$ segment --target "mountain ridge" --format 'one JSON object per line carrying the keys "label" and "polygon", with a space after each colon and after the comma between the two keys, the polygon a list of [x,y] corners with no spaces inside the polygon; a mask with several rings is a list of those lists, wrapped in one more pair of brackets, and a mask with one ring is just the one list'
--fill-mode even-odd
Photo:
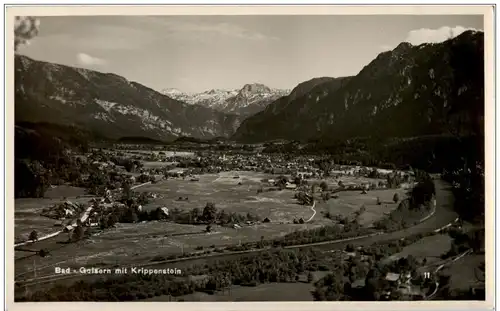
{"label": "mountain ridge", "polygon": [[157,139],[170,140],[182,136],[189,136],[207,138],[222,136],[226,137],[231,135],[239,125],[240,117],[234,114],[228,114],[198,105],[188,105],[180,101],[173,99],[137,82],[130,81],[119,75],[35,60],[23,55],[15,55],[15,85],[16,121],[43,122],[52,122],[58,124],[74,124],[93,130],[104,131],[109,137],[136,136],[146,136]]}
{"label": "mountain ridge", "polygon": [[460,123],[462,128],[469,126],[480,127],[484,117],[484,33],[468,31],[454,38],[441,43],[414,46],[408,43],[401,43],[394,50],[381,53],[361,70],[356,76],[323,81],[300,96],[276,101],[268,106],[264,111],[244,120],[232,138],[241,142],[259,142],[278,139],[295,140],[324,139],[346,139],[366,136],[385,137],[413,136],[446,133]]}

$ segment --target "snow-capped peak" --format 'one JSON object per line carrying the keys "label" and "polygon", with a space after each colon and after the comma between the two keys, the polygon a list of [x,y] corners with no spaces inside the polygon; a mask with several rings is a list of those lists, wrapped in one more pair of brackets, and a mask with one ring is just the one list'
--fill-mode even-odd
{"label": "snow-capped peak", "polygon": [[216,109],[224,112],[240,114],[248,114],[255,113],[265,108],[268,104],[282,96],[288,95],[290,91],[288,90],[272,89],[262,84],[256,83],[244,85],[241,89],[226,90],[224,89],[213,89],[199,93],[190,94],[174,89],[165,89],[162,93],[177,100],[185,102],[189,104],[196,104]]}

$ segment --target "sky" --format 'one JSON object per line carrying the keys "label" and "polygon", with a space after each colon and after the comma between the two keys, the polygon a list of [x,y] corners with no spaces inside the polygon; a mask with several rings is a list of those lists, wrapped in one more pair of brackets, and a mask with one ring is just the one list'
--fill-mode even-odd
{"label": "sky", "polygon": [[18,52],[34,59],[117,74],[157,90],[175,88],[185,92],[201,92],[213,89],[238,89],[248,83],[262,83],[272,88],[293,89],[297,84],[315,77],[337,77],[355,75],[380,53],[394,48],[403,41],[417,45],[430,42],[441,42],[468,29],[483,30],[483,15],[445,15],[413,15],[317,16],[279,15],[227,16],[96,16],[40,17],[39,34],[26,45],[19,47]]}

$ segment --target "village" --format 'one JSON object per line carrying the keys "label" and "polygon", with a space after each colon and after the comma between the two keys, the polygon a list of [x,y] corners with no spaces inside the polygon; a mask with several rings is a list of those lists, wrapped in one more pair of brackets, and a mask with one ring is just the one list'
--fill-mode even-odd
{"label": "village", "polygon": [[[147,184],[154,184],[162,180],[172,179],[181,181],[198,182],[201,175],[225,172],[236,172],[232,177],[238,185],[242,185],[237,172],[259,172],[271,176],[261,180],[257,192],[284,190],[294,192],[293,196],[301,205],[313,206],[314,197],[319,196],[327,200],[331,197],[336,198],[335,193],[339,191],[358,191],[365,195],[369,190],[382,189],[393,186],[388,184],[392,175],[402,189],[410,189],[413,172],[395,172],[358,166],[349,166],[335,165],[313,156],[290,159],[274,154],[261,154],[245,155],[235,154],[227,155],[221,152],[182,153],[178,155],[174,152],[132,152],[126,154],[120,150],[107,151],[97,150],[84,158],[95,159],[89,164],[110,179],[106,185],[97,185],[99,196],[91,198],[87,205],[74,203],[68,200],[44,209],[41,215],[58,220],[54,226],[64,227],[62,231],[71,235],[76,227],[104,228],[109,226],[103,222],[115,223],[121,220],[110,216],[114,210],[115,214],[126,215],[129,207],[136,213],[141,213],[144,204],[162,197],[159,193],[142,193],[138,195],[133,190]],[[159,219],[169,217],[169,206],[159,206],[157,214]],[[361,177],[383,178],[377,182],[367,181]],[[133,163],[132,167],[116,165],[127,161]],[[322,178],[328,178],[333,181],[333,186],[329,186]],[[353,177],[351,182],[341,181],[343,176]],[[234,229],[242,226],[238,223],[233,223]],[[180,201],[188,198],[178,197]],[[302,218],[296,222],[304,223]],[[102,219],[114,218],[108,221]],[[269,218],[263,221],[270,222]],[[247,224],[253,223],[247,220]]]}
{"label": "village", "polygon": [[[85,176],[86,192],[80,196],[63,198],[59,203],[44,206],[39,215],[54,221],[51,229],[24,231],[24,239],[18,238],[15,245],[19,253],[26,252],[26,247],[41,248],[37,251],[46,263],[64,258],[64,254],[51,250],[53,239],[69,246],[66,253],[85,257],[98,251],[96,247],[121,248],[123,243],[129,244],[132,257],[126,257],[132,263],[148,260],[158,261],[231,252],[271,249],[279,245],[283,246],[378,234],[380,230],[396,230],[433,213],[432,209],[405,212],[409,191],[418,184],[414,170],[399,171],[355,165],[340,165],[320,156],[298,156],[293,158],[278,154],[239,153],[211,151],[203,152],[135,150],[117,148],[112,150],[97,149],[86,155],[77,155],[81,161],[87,161],[91,173]],[[375,275],[357,272],[350,277],[350,295],[364,297],[372,284],[377,283],[377,300],[409,299],[422,300],[436,289],[435,276],[426,274],[425,263],[420,260],[403,258],[388,263]],[[368,247],[353,247],[348,245],[341,254],[341,262],[359,271],[366,271],[381,259]],[[106,256],[99,256],[89,263],[110,264],[117,259],[114,250]],[[117,240],[122,232],[137,237],[132,244],[125,241],[108,245],[107,239]],[[33,268],[31,263],[15,266],[18,272],[23,274]],[[315,234],[314,230],[321,232],[326,225],[332,232]],[[304,238],[303,230],[310,231],[314,238]],[[137,242],[147,252],[137,253]],[[402,223],[394,222],[398,215],[404,215]],[[161,245],[154,240],[163,235]],[[403,245],[412,243],[402,240]],[[288,232],[283,241],[283,232]]]}

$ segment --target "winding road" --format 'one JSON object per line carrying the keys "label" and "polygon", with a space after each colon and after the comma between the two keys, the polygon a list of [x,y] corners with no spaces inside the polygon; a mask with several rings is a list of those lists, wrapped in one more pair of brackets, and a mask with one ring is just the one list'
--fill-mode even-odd
{"label": "winding road", "polygon": [[[417,234],[422,233],[432,232],[447,226],[455,220],[457,215],[453,208],[454,199],[450,185],[441,180],[435,180],[436,192],[435,198],[437,203],[430,215],[423,218],[417,225],[401,230],[389,233],[379,232],[363,236],[354,237],[335,241],[328,241],[299,245],[288,246],[283,248],[302,248],[315,247],[331,249],[342,249],[348,244],[353,244],[356,246],[367,246],[379,242],[400,239]],[[135,267],[156,266],[159,268],[163,265],[167,267],[176,262],[176,267],[179,268],[183,265],[191,265],[201,263],[207,264],[210,260],[220,260],[221,257],[228,258],[241,256],[244,254],[260,252],[269,250],[269,248],[242,251],[218,253],[214,253],[198,256],[156,262],[136,263]],[[52,282],[59,280],[74,278],[84,279],[85,275],[75,274],[70,275],[49,275],[23,280],[18,280],[18,282],[23,282],[23,286],[28,286]],[[311,208],[313,215],[308,221],[309,221],[316,215],[315,204]]]}

